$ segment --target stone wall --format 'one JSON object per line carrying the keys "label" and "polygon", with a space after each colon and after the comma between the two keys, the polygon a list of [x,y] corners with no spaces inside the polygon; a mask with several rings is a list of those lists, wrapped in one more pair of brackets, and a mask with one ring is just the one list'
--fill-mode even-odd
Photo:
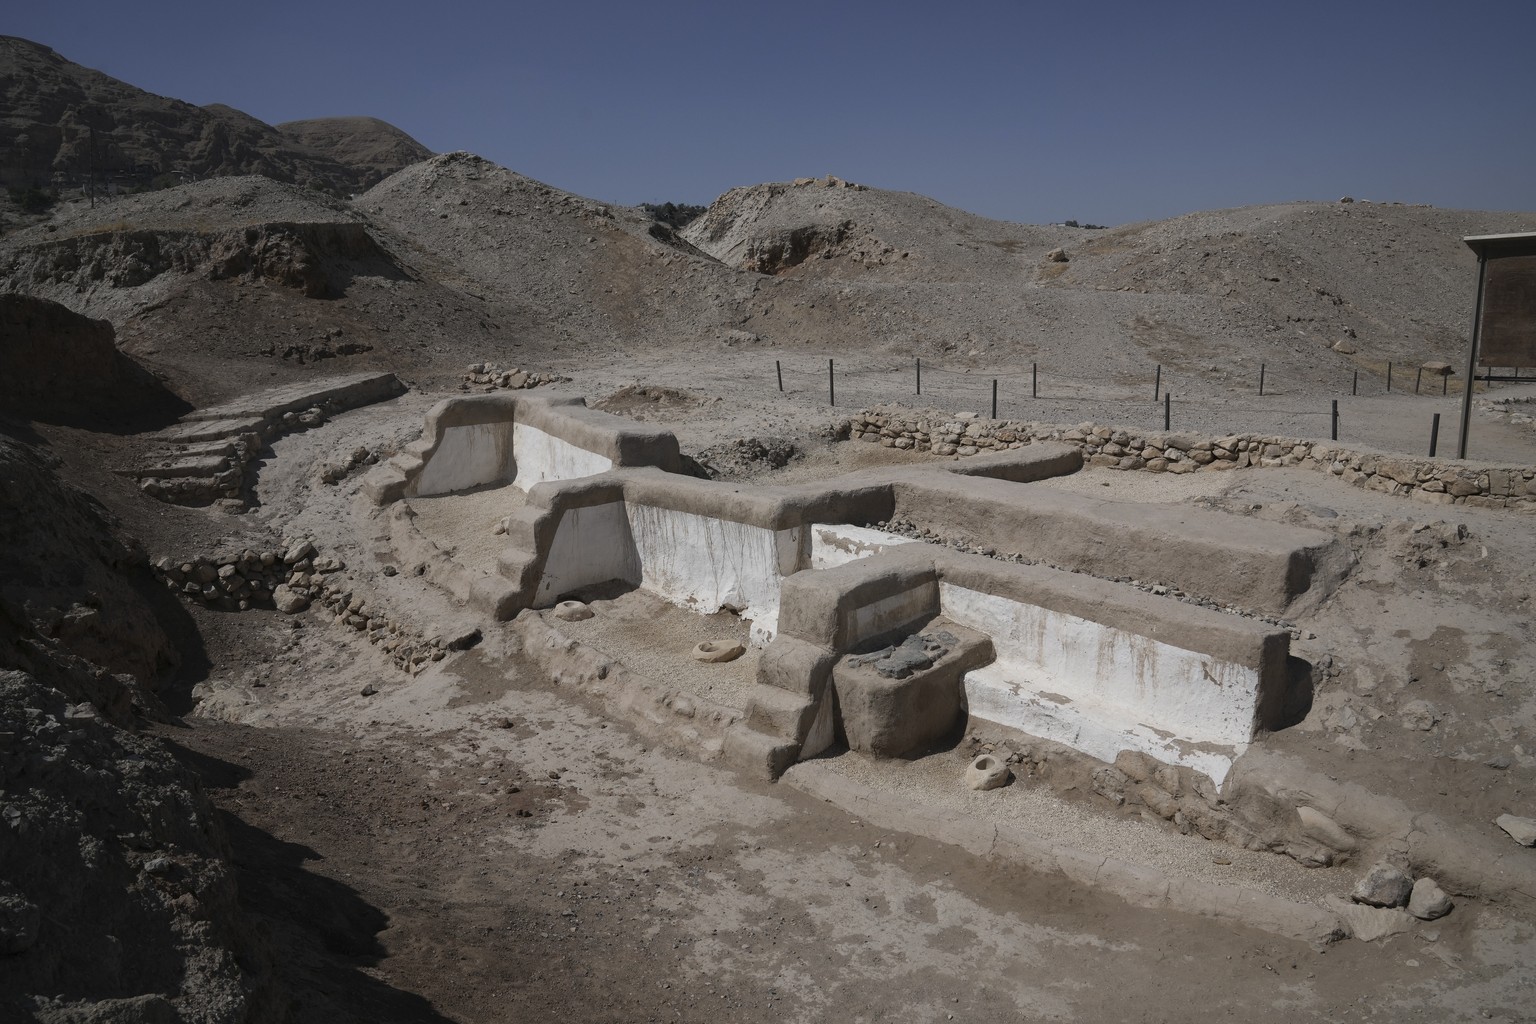
{"label": "stone wall", "polygon": [[1130,431],[1088,422],[1072,427],[1032,422],[983,419],[972,414],[878,406],[850,416],[848,438],[900,449],[963,457],[1023,447],[1037,442],[1054,441],[1080,447],[1087,465],[1127,471],[1165,472],[1177,474],[1255,467],[1297,466],[1330,473],[1356,485],[1432,504],[1462,504],[1483,507],[1509,507],[1536,512],[1536,467],[1507,467],[1444,459],[1423,459],[1347,448],[1335,443],[1251,434],[1205,437],[1187,433]]}

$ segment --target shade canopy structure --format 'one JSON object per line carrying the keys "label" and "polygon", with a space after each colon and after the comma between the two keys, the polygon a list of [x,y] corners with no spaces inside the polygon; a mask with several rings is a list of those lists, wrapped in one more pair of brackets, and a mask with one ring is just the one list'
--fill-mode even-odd
{"label": "shade canopy structure", "polygon": [[1478,363],[1489,368],[1488,379],[1493,380],[1492,367],[1513,367],[1536,366],[1536,232],[1467,236],[1462,240],[1478,256],[1479,268],[1474,320],[1462,406],[1458,458],[1466,458],[1474,379]]}

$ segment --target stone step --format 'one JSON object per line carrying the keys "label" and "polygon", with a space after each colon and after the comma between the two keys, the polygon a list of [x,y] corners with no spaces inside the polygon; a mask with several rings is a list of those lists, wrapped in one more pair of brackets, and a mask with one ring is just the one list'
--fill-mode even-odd
{"label": "stone step", "polygon": [[816,707],[808,695],[757,683],[750,692],[745,721],[748,728],[780,740],[795,741],[809,730]]}
{"label": "stone step", "polygon": [[260,438],[267,421],[261,417],[217,417],[185,422],[162,431],[157,435],[157,439],[168,444],[185,444],[234,438],[244,434],[253,434]]}
{"label": "stone step", "polygon": [[160,461],[148,462],[136,469],[117,471],[118,475],[140,477],[153,477],[163,479],[198,477],[214,478],[232,468],[231,459],[221,455],[206,455],[208,456],[174,457]]}

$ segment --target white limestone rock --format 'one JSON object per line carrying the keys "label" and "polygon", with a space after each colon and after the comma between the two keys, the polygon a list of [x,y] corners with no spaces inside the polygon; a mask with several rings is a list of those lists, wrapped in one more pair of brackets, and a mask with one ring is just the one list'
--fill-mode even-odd
{"label": "white limestone rock", "polygon": [[1422,920],[1435,920],[1448,914],[1453,906],[1452,900],[1438,885],[1432,878],[1418,878],[1414,884],[1407,908],[1411,915]]}
{"label": "white limestone rock", "polygon": [[990,754],[983,754],[973,760],[966,771],[966,783],[971,790],[984,791],[1001,787],[1009,781],[1012,773],[1004,761]]}
{"label": "white limestone rock", "polygon": [[1515,841],[1523,846],[1529,847],[1536,846],[1536,819],[1505,814],[1497,818],[1495,823]]}
{"label": "white limestone rock", "polygon": [[580,601],[567,600],[556,603],[552,613],[557,619],[564,621],[580,621],[592,618],[594,614],[589,607]]}
{"label": "white limestone rock", "polygon": [[273,589],[273,602],[277,609],[286,614],[296,614],[305,610],[309,604],[309,598],[286,585],[282,584]]}
{"label": "white limestone rock", "polygon": [[745,650],[744,645],[738,642],[720,640],[699,642],[692,651],[692,657],[698,661],[708,663],[721,663],[731,661],[741,656]]}

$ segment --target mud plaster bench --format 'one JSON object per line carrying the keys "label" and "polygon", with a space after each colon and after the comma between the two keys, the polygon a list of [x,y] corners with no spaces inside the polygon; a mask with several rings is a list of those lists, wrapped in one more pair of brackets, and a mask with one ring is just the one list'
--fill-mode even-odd
{"label": "mud plaster bench", "polygon": [[[1127,749],[1202,771],[1218,783],[1254,736],[1279,722],[1289,686],[1288,633],[1250,620],[1163,598],[1084,574],[962,554],[869,527],[897,515],[937,525],[1090,573],[1157,567],[1185,590],[1245,607],[1282,608],[1304,593],[1313,599],[1329,591],[1342,555],[1329,535],[1205,511],[1126,505],[1029,485],[1080,466],[1080,453],[1044,444],[969,463],[959,476],[947,464],[859,473],[799,487],[749,487],[681,476],[675,437],[566,401],[489,394],[448,400],[431,410],[422,438],[365,481],[368,493],[382,505],[406,496],[512,483],[528,495],[503,521],[507,543],[494,564],[450,589],[497,620],[555,603],[587,585],[621,580],[702,615],[728,608],[749,620],[752,643],[765,646],[745,721],[726,738],[733,755],[770,776],[828,747],[839,734],[873,749],[911,749],[952,727],[954,713],[919,709],[962,704],[971,716],[1058,741],[1109,763]],[[929,702],[944,686],[880,694],[846,665],[841,692],[833,677],[838,660],[905,637],[937,615],[955,630],[968,630],[958,701]],[[838,713],[838,693],[847,692],[849,713]],[[849,730],[856,692],[861,710]]]}
{"label": "mud plaster bench", "polygon": [[[746,719],[726,737],[729,756],[773,778],[795,761],[821,753],[848,729],[848,716],[837,708],[843,689],[834,677],[841,659],[867,645],[910,634],[938,615],[990,639],[992,658],[962,675],[968,715],[1066,744],[1108,763],[1127,748],[1206,773],[1219,786],[1236,758],[1259,733],[1280,723],[1289,687],[1289,633],[1262,623],[1164,599],[1091,577],[922,546],[904,546],[820,572],[798,574],[784,582],[777,636],[764,650]],[[920,731],[937,736],[955,722],[924,722]]]}

